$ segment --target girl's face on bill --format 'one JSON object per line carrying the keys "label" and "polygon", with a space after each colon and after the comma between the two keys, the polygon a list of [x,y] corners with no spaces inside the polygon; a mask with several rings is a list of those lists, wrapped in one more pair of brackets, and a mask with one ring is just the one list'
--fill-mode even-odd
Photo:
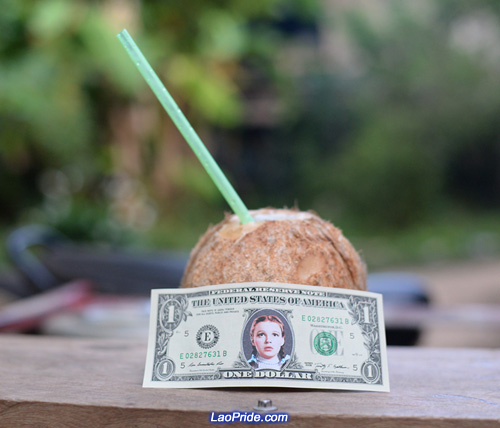
{"label": "girl's face on bill", "polygon": [[275,322],[269,321],[264,321],[256,324],[252,338],[252,342],[261,358],[270,359],[277,355],[281,347],[284,343],[284,338],[282,334],[280,325]]}

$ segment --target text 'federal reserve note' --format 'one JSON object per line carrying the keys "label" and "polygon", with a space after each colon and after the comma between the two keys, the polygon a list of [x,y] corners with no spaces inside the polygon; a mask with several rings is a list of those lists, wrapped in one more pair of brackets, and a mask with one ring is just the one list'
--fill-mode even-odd
{"label": "text 'federal reserve note'", "polygon": [[335,288],[277,283],[239,283],[184,289],[164,289],[152,290],[149,341],[143,387],[169,388],[258,386],[389,391],[389,382],[382,298],[380,294]]}

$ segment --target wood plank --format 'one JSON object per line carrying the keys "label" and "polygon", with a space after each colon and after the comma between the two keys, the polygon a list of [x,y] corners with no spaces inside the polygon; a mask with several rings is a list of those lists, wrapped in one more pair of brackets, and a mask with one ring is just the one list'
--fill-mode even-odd
{"label": "wood plank", "polygon": [[259,399],[271,399],[279,412],[289,413],[290,419],[286,427],[417,427],[500,427],[500,350],[478,349],[389,348],[390,393],[268,388],[199,389],[171,390],[145,389],[141,387],[146,351],[145,343],[102,339],[80,339],[3,335],[0,339],[0,427],[84,427],[93,426],[116,427],[188,427],[211,426],[208,415],[212,411],[251,411]]}

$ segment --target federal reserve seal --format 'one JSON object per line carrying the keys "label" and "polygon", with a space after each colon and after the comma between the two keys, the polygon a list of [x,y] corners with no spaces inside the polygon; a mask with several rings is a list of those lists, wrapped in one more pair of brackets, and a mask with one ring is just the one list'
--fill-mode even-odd
{"label": "federal reserve seal", "polygon": [[196,336],[196,340],[198,344],[201,348],[207,349],[211,348],[216,345],[219,339],[219,330],[215,326],[211,325],[205,325],[199,329]]}
{"label": "federal reserve seal", "polygon": [[328,332],[321,332],[316,335],[314,339],[314,347],[317,352],[321,355],[325,356],[329,356],[335,353],[338,345],[336,337],[332,334]]}

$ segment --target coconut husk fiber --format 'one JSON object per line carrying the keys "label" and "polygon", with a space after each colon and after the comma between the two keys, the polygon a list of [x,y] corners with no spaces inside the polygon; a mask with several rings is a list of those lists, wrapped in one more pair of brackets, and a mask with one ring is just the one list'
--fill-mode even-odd
{"label": "coconut husk fiber", "polygon": [[314,213],[295,210],[266,208],[249,212],[256,221],[242,225],[237,215],[227,215],[223,221],[212,227],[203,235],[191,253],[181,284],[184,288],[229,283],[256,282],[277,282],[366,290],[366,268],[358,253],[340,230]]}

